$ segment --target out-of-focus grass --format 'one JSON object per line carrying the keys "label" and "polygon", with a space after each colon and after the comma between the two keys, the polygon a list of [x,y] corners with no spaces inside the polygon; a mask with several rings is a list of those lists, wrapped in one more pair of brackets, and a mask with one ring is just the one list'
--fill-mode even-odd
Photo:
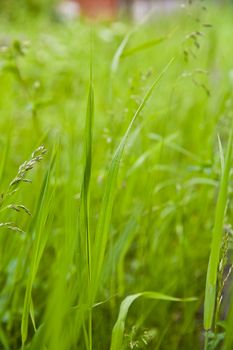
{"label": "out-of-focus grass", "polygon": [[[123,349],[192,349],[202,348],[203,340],[202,327],[205,280],[221,170],[218,142],[218,134],[225,150],[232,118],[232,59],[233,49],[231,44],[232,8],[220,9],[209,6],[207,12],[197,9],[200,22],[196,22],[196,9],[191,7],[178,14],[156,18],[140,25],[120,22],[92,24],[92,59],[90,55],[90,25],[84,20],[68,23],[61,23],[43,16],[33,18],[22,12],[13,23],[3,18],[0,24],[0,113],[0,158],[1,194],[5,192],[19,165],[41,144],[45,144],[48,153],[43,161],[31,174],[32,184],[22,185],[14,197],[14,203],[22,204],[31,210],[32,217],[10,210],[0,211],[0,222],[12,222],[27,234],[0,228],[0,342],[3,349],[20,349],[22,338],[26,349],[110,349],[112,329],[118,317],[121,301],[129,295],[151,291],[168,295],[167,301],[139,299],[132,306],[124,326]],[[125,141],[121,162],[114,154],[148,89],[174,56],[174,60],[138,115]],[[87,127],[85,133],[85,124],[89,82],[90,60],[92,60],[94,95],[94,121],[92,126],[92,104],[89,98],[87,118]],[[193,296],[199,299],[190,303],[173,303],[173,298],[187,298]],[[225,224],[232,224],[230,203],[225,216]],[[125,37],[125,49],[117,50]],[[117,170],[112,181],[111,170],[117,166]],[[107,201],[108,187],[111,199],[110,208]],[[232,188],[230,180],[228,201],[231,197]],[[230,294],[227,279],[225,295]],[[230,345],[230,326],[226,325]],[[105,218],[104,205],[110,210]],[[227,311],[223,303],[223,319]],[[210,23],[213,27],[204,26]]]}

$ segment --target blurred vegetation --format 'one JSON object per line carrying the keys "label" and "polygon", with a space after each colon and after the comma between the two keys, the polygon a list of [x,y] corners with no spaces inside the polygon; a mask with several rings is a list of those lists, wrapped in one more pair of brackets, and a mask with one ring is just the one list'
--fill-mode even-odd
{"label": "blurred vegetation", "polygon": [[60,1],[57,0],[1,0],[0,8],[0,12],[1,16],[13,20],[15,19],[23,13],[28,13],[28,16],[43,13],[49,13],[53,10],[55,5]]}
{"label": "blurred vegetation", "polygon": [[[117,319],[122,300],[129,295],[146,291],[154,291],[181,298],[195,296],[197,300],[187,303],[176,303],[170,298],[139,298],[130,308],[125,326],[122,349],[198,349],[203,347],[203,309],[206,274],[221,172],[222,155],[226,148],[232,118],[233,50],[232,42],[233,17],[232,8],[221,8],[208,5],[205,11],[201,5],[189,5],[179,13],[156,17],[139,25],[119,20],[109,23],[95,23],[91,26],[85,19],[69,22],[60,22],[42,13],[48,2],[32,1],[17,3],[18,12],[13,10],[16,2],[3,2],[5,20],[0,22],[0,143],[1,147],[0,160],[1,225],[0,240],[0,341],[3,350],[18,350],[23,340],[25,350],[37,350],[110,349],[112,329]],[[231,278],[227,278],[223,292],[224,296],[210,339],[210,350],[221,348],[226,337],[226,350],[232,349],[232,305],[227,319],[231,295]],[[227,211],[224,219],[225,231],[221,256],[224,262],[220,270],[224,275],[232,265],[232,179],[230,179]],[[129,133],[121,162],[114,154],[140,104],[146,100]],[[113,206],[109,227],[102,212],[107,200],[106,192],[110,187]],[[94,121],[91,138],[89,134],[92,114],[92,99],[87,103],[90,86],[90,62],[92,62],[92,81],[94,96]],[[171,59],[172,64],[155,87],[148,100],[143,97]],[[112,190],[111,166],[118,171]],[[104,259],[99,272],[96,267],[100,256]],[[92,147],[92,157],[85,156],[90,143]],[[37,17],[28,14],[41,8]],[[89,129],[85,129],[86,117],[89,122]],[[83,215],[81,204],[88,210]],[[98,227],[101,216],[103,227]],[[24,183],[28,177],[33,183]],[[106,232],[106,240],[100,235]]]}

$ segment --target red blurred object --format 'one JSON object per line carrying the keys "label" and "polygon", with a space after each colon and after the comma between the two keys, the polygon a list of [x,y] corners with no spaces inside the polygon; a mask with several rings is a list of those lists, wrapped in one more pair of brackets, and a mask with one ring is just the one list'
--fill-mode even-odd
{"label": "red blurred object", "polygon": [[77,0],[75,1],[79,3],[81,10],[81,12],[85,15],[92,18],[111,18],[115,16],[117,12],[118,4],[118,0]]}

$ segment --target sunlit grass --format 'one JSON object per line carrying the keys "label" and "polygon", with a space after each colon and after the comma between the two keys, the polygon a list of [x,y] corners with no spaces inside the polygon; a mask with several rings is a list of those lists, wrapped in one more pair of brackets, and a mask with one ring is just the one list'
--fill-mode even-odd
{"label": "sunlit grass", "polygon": [[[219,9],[208,6],[208,12],[198,6],[192,5],[181,13],[139,24],[120,21],[92,24],[90,40],[90,24],[84,20],[70,23],[61,23],[43,16],[30,18],[29,13],[20,13],[16,21],[3,20],[0,25],[0,113],[0,191],[1,195],[0,222],[0,348],[7,350],[55,350],[188,349],[205,348],[203,326],[208,333],[206,348],[213,350],[219,348],[230,350],[232,345],[232,330],[231,266],[232,210],[231,206],[232,186],[231,180],[232,144],[232,50],[229,34],[232,28],[231,9],[221,9],[222,16],[218,16]],[[20,181],[18,176],[37,154],[29,155],[42,144],[48,149],[41,162],[25,173]]]}

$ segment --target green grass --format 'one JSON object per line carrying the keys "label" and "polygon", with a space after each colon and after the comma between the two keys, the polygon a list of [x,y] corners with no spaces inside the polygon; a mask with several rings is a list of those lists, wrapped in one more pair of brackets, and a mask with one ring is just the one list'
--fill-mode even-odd
{"label": "green grass", "polygon": [[232,7],[218,8],[207,4],[208,11],[204,11],[198,3],[179,13],[136,25],[122,20],[109,23],[95,23],[91,25],[84,19],[69,23],[58,22],[44,13],[32,17],[23,7],[16,16],[2,17],[0,24],[0,150],[0,324],[0,350],[52,350],[203,349],[219,349],[230,350],[232,346],[233,302],[230,270],[232,263],[232,182],[231,178],[232,150],[232,63],[233,49],[231,43],[232,19]]}
{"label": "green grass", "polygon": [[213,230],[213,235],[210,255],[207,273],[206,286],[205,298],[204,313],[204,327],[207,332],[212,328],[215,307],[216,301],[216,296],[218,268],[220,259],[220,255],[222,242],[222,235],[224,228],[224,217],[226,212],[228,192],[230,171],[231,167],[232,157],[232,131],[231,129],[228,144],[226,158],[225,160],[222,154],[222,173],[220,185],[219,194],[216,207],[215,218],[215,222]]}

